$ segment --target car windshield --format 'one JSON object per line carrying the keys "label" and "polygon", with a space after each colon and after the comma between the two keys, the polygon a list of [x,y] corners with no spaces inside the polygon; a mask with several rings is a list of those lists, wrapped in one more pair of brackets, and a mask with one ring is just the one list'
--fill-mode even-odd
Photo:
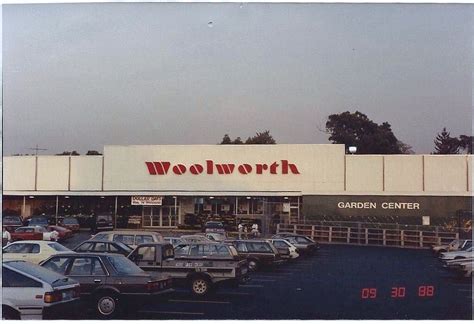
{"label": "car windshield", "polygon": [[112,216],[108,215],[98,215],[97,217],[97,221],[107,222],[112,221]]}
{"label": "car windshield", "polygon": [[312,241],[305,237],[301,236],[296,236],[298,237],[295,237],[296,242],[301,243],[312,243]]}
{"label": "car windshield", "polygon": [[131,261],[125,257],[121,255],[110,255],[106,257],[112,265],[116,272],[121,275],[129,275],[142,274],[145,272],[144,271]]}
{"label": "car windshield", "polygon": [[2,220],[3,224],[22,224],[21,220],[19,216],[4,216]]}
{"label": "car windshield", "polygon": [[472,247],[472,241],[467,241],[462,248],[462,250],[467,250]]}
{"label": "car windshield", "polygon": [[223,228],[223,224],[219,222],[209,222],[205,224],[206,228]]}
{"label": "car windshield", "polygon": [[50,243],[48,243],[48,246],[52,248],[56,251],[61,252],[70,252],[71,250],[58,243],[54,242]]}
{"label": "car windshield", "polygon": [[75,225],[79,223],[78,222],[76,219],[72,218],[66,218],[63,220],[63,224],[71,225]]}

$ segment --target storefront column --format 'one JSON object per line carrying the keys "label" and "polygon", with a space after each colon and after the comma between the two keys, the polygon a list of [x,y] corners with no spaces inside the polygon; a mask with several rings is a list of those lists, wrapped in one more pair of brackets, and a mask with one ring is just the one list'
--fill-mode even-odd
{"label": "storefront column", "polygon": [[235,200],[234,213],[236,216],[238,213],[238,197],[235,197]]}
{"label": "storefront column", "polygon": [[55,225],[58,225],[58,214],[59,200],[59,196],[56,196],[56,202],[55,217]]}
{"label": "storefront column", "polygon": [[114,228],[117,228],[117,218],[118,202],[118,196],[115,197],[115,202],[114,217]]}
{"label": "storefront column", "polygon": [[[174,212],[175,222],[174,226],[177,226],[180,222],[179,218],[177,214],[177,197],[175,196],[173,196],[174,202]],[[177,222],[178,224],[175,223]]]}
{"label": "storefront column", "polygon": [[22,210],[21,214],[22,218],[25,217],[26,211],[26,196],[23,196],[23,203]]}

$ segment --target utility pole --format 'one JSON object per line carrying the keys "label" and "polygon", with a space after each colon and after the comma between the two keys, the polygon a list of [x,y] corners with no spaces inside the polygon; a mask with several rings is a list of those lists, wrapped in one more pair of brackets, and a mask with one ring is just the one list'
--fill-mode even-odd
{"label": "utility pole", "polygon": [[39,148],[37,144],[35,148],[29,148],[30,150],[34,150],[35,152],[35,156],[39,155],[38,154],[38,151],[45,151],[48,149],[40,148]]}

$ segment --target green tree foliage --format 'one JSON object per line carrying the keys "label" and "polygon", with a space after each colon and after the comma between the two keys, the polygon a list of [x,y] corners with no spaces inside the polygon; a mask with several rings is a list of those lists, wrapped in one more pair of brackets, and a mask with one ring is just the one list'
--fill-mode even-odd
{"label": "green tree foliage", "polygon": [[459,138],[459,144],[460,148],[462,148],[466,154],[473,154],[473,150],[474,136],[460,135]]}
{"label": "green tree foliage", "polygon": [[225,134],[220,144],[233,144],[231,139],[228,134]]}
{"label": "green tree foliage", "polygon": [[75,150],[71,152],[69,151],[65,151],[61,153],[55,155],[60,156],[79,156],[80,154],[76,151]]}
{"label": "green tree foliage", "polygon": [[445,129],[445,126],[440,134],[439,132],[434,141],[435,146],[435,150],[432,154],[457,154],[459,153],[460,145],[460,140],[455,137],[451,137],[449,132]]}
{"label": "green tree foliage", "polygon": [[245,144],[276,144],[276,142],[270,133],[270,132],[271,131],[267,130],[263,132],[257,132],[255,136],[251,137],[250,137],[246,140]]}
{"label": "green tree foliage", "polygon": [[237,137],[233,141],[228,134],[225,134],[220,144],[273,144],[277,144],[276,143],[275,139],[271,135],[269,130],[267,130],[263,132],[257,132],[255,136],[251,137],[248,137],[245,143],[242,141],[241,137]]}
{"label": "green tree foliage", "polygon": [[87,151],[86,155],[102,155],[101,153],[95,150],[91,150]]}
{"label": "green tree foliage", "polygon": [[413,152],[410,146],[398,140],[392,131],[390,123],[386,122],[379,125],[371,120],[364,114],[358,111],[354,113],[347,111],[342,113],[330,115],[326,123],[326,130],[330,135],[329,139],[332,143],[339,144],[345,144],[347,150],[349,146],[357,146],[357,154],[408,154]]}

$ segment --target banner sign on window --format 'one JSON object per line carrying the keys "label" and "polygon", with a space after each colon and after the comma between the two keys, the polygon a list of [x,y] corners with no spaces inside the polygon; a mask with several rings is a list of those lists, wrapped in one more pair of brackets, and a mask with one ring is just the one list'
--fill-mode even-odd
{"label": "banner sign on window", "polygon": [[159,196],[132,196],[131,199],[131,203],[132,205],[136,205],[153,206],[162,205],[162,203],[163,197]]}

